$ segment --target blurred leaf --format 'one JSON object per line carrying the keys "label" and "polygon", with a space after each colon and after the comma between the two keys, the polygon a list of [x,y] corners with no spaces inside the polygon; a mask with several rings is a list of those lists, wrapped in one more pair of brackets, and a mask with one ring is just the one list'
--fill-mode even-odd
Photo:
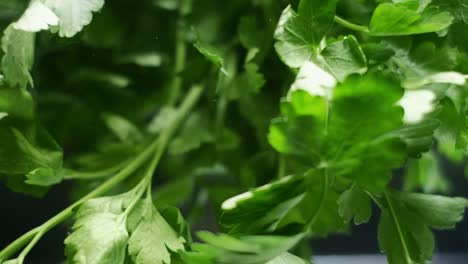
{"label": "blurred leaf", "polygon": [[34,48],[35,34],[28,32],[14,29],[14,26],[9,26],[4,32],[2,40],[2,50],[4,54],[1,64],[5,78],[5,82],[11,86],[19,85],[21,88],[26,87],[27,84],[33,85],[33,81],[29,71],[31,70],[34,59]]}
{"label": "blurred leaf", "polygon": [[412,0],[395,3],[382,3],[374,11],[370,24],[370,34],[377,36],[393,36],[417,34],[441,31],[448,28],[453,23],[453,18],[449,12],[440,12],[431,6],[427,7],[423,7],[419,5],[419,1]]}

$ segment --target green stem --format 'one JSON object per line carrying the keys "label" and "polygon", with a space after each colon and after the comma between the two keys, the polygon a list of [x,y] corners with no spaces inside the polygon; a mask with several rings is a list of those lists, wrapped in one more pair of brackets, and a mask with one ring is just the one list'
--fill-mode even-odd
{"label": "green stem", "polygon": [[32,247],[43,235],[73,214],[73,210],[89,200],[105,193],[124,180],[134,172],[156,151],[152,164],[157,163],[163,153],[166,146],[180,124],[188,114],[200,97],[203,90],[201,86],[194,86],[188,94],[179,109],[177,116],[166,130],[162,133],[160,137],[151,144],[126,167],[122,169],[119,173],[105,182],[97,188],[50,219],[38,227],[34,228],[17,239],[0,252],[0,263],[7,259],[15,253],[21,248],[31,241]]}
{"label": "green stem", "polygon": [[19,255],[17,259],[17,263],[19,264],[23,264],[24,260],[25,259],[27,255],[37,243],[44,234],[43,230],[42,232],[41,230],[30,242],[23,250]]}
{"label": "green stem", "polygon": [[93,180],[105,177],[114,174],[127,165],[132,161],[128,160],[115,166],[101,170],[97,171],[84,172],[76,171],[72,172],[64,177],[65,180]]}
{"label": "green stem", "polygon": [[360,25],[355,24],[344,19],[336,15],[335,14],[334,21],[337,23],[349,29],[366,33],[369,33],[370,31],[368,27]]}
{"label": "green stem", "polygon": [[[0,252],[0,263],[1,263],[11,256],[13,254],[23,247],[25,245],[34,238],[40,229],[40,226],[29,231],[16,240],[12,243],[6,248]],[[11,252],[11,254],[7,254],[7,252]]]}
{"label": "green stem", "polygon": [[[124,221],[135,207],[143,195],[146,190],[147,186],[148,186],[152,185],[147,181],[151,180],[145,175],[142,180],[138,183],[136,187],[129,192],[136,192],[136,194],[132,201],[122,214],[121,220]],[[153,171],[150,168],[146,172]]]}
{"label": "green stem", "polygon": [[322,190],[320,199],[319,206],[313,216],[308,223],[305,230],[306,232],[310,232],[312,227],[318,219],[320,213],[323,208],[328,195],[328,187],[329,183],[328,174],[328,170],[329,169],[325,168],[324,169],[322,180]]}
{"label": "green stem", "polygon": [[178,99],[180,95],[181,90],[183,81],[181,77],[180,78],[180,73],[184,70],[185,66],[186,56],[186,47],[184,35],[185,21],[181,10],[179,15],[176,27],[174,64],[173,75],[172,83],[170,87],[169,96],[169,100],[168,98],[169,105],[174,105]]}
{"label": "green stem", "polygon": [[402,245],[404,255],[406,260],[408,264],[412,264],[413,262],[410,257],[409,251],[405,241],[401,227],[394,208],[391,199],[388,194],[388,191],[384,191],[384,195],[387,202],[390,214],[395,225],[398,233],[399,239]]}
{"label": "green stem", "polygon": [[373,194],[366,190],[363,191],[371,198],[371,199],[381,210],[384,209],[383,205],[381,203],[378,199],[378,198],[373,195]]}
{"label": "green stem", "polygon": [[217,104],[216,114],[215,119],[215,135],[217,140],[221,136],[222,131],[226,114],[228,103],[229,103],[224,91],[221,90],[222,83],[224,82],[225,75],[221,72],[223,71],[218,71],[218,75],[216,87],[216,92],[220,94]]}
{"label": "green stem", "polygon": [[224,96],[221,96],[218,101],[216,113],[215,125],[216,131],[215,129],[216,136],[218,139],[221,135],[221,132],[223,127],[225,116],[227,108],[228,102]]}
{"label": "green stem", "polygon": [[286,170],[286,160],[284,155],[280,154],[279,153],[278,162],[278,178],[283,178],[285,176]]}

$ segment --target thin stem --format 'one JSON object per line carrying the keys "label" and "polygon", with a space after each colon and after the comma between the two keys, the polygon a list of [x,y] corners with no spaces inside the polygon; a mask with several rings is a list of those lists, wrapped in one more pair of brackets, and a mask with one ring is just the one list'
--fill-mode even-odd
{"label": "thin stem", "polygon": [[286,170],[286,160],[284,155],[280,154],[279,153],[278,162],[278,178],[283,178],[285,176]]}
{"label": "thin stem", "polygon": [[8,250],[8,252],[12,252],[12,254],[20,249],[26,244],[33,239],[38,232],[40,228],[38,227],[31,230],[24,234],[19,238],[17,239],[6,248],[0,252],[0,263],[1,263],[9,257],[12,256],[6,254]]}
{"label": "thin stem", "polygon": [[218,101],[216,113],[215,126],[216,130],[215,132],[218,139],[221,135],[222,130],[226,113],[228,102],[224,96],[221,96]]}
{"label": "thin stem", "polygon": [[384,209],[383,205],[381,203],[373,194],[366,190],[364,190],[364,191],[373,201],[381,210]]}
{"label": "thin stem", "polygon": [[16,252],[20,248],[33,239],[39,238],[45,233],[72,215],[73,210],[85,202],[106,192],[125,179],[140,167],[149,157],[153,153],[159,142],[159,139],[154,142],[134,160],[126,167],[113,177],[105,182],[97,188],[59,213],[38,227],[28,232],[10,244],[0,252],[0,260],[2,261],[8,258]]}
{"label": "thin stem", "polygon": [[360,25],[355,24],[344,19],[336,15],[335,14],[334,21],[337,23],[349,29],[366,33],[369,33],[370,31],[368,27]]}
{"label": "thin stem", "polygon": [[[148,184],[148,182],[149,178],[145,175],[141,181],[138,184],[131,192],[136,191],[136,194],[129,206],[126,208],[122,215],[122,218],[120,218],[124,221],[126,218],[131,212],[135,207],[140,199],[143,195],[146,190],[146,187],[151,184]],[[150,171],[150,169],[147,170]]]}
{"label": "thin stem", "polygon": [[215,120],[215,134],[217,139],[221,136],[221,132],[223,127],[225,117],[228,104],[228,100],[227,99],[224,91],[221,91],[221,87],[225,77],[221,70],[220,72],[219,70],[218,75],[216,87],[216,92],[220,94],[217,105]]}
{"label": "thin stem", "polygon": [[127,167],[123,168],[119,173],[105,182],[97,188],[50,219],[41,225],[26,233],[14,241],[0,252],[0,262],[6,260],[21,248],[31,241],[30,245],[34,246],[43,235],[73,214],[73,210],[89,200],[105,193],[124,180],[134,172],[156,151],[155,156],[152,163],[159,161],[162,154],[169,141],[181,123],[188,114],[200,97],[203,90],[201,86],[194,86],[188,94],[179,109],[177,116],[166,130],[162,133],[160,137],[156,140],[130,163]]}
{"label": "thin stem", "polygon": [[176,27],[175,40],[175,47],[174,62],[173,77],[169,93],[169,100],[168,98],[169,105],[174,105],[179,97],[181,90],[183,81],[179,74],[183,71],[185,67],[186,55],[186,47],[184,35],[185,21],[182,12],[180,10]]}
{"label": "thin stem", "polygon": [[143,178],[140,182],[136,187],[137,194],[132,202],[125,210],[124,215],[127,216],[134,208],[140,199],[147,190],[151,185],[154,172],[166,148],[170,138],[165,138],[163,134],[161,137],[161,141],[157,148],[153,158],[150,163]]}
{"label": "thin stem", "polygon": [[64,177],[65,180],[93,180],[105,177],[111,175],[115,173],[127,165],[132,161],[130,160],[123,162],[115,166],[101,170],[95,171],[86,172],[74,171]]}
{"label": "thin stem", "polygon": [[410,257],[409,251],[404,238],[403,233],[401,228],[395,211],[391,199],[388,194],[388,191],[384,191],[384,195],[388,205],[389,210],[395,225],[398,233],[399,239],[402,245],[405,258],[408,264],[412,264],[413,262]]}
{"label": "thin stem", "polygon": [[41,230],[31,241],[23,250],[19,255],[18,258],[17,262],[18,264],[22,264],[27,255],[37,243],[44,234],[43,230],[42,232]]}

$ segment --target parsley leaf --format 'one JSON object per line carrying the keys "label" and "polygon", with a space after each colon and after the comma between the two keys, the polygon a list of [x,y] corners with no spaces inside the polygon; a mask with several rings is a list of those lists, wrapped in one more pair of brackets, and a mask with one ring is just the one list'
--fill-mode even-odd
{"label": "parsley leaf", "polygon": [[[298,205],[304,198],[305,186],[305,182],[303,177],[289,176],[282,179],[260,187],[245,193],[233,197],[225,201],[222,205],[223,213],[221,217],[221,223],[229,229],[231,233],[254,234],[262,230],[273,231],[277,228],[280,223],[292,209]],[[237,218],[241,212],[243,215],[242,219]]]}
{"label": "parsley leaf", "polygon": [[337,40],[327,44],[327,45],[321,52],[327,66],[334,75],[338,79],[342,81],[349,75],[354,73],[358,73],[362,74],[367,71],[367,61],[365,56],[359,44],[354,36],[350,35],[345,37],[341,40]]}
{"label": "parsley leaf", "polygon": [[177,235],[160,214],[153,205],[149,196],[138,203],[128,218],[127,227],[131,234],[128,240],[128,252],[134,262],[143,264],[148,263],[171,263],[171,260],[169,251],[176,252],[180,250],[184,250],[184,244],[185,240]]}
{"label": "parsley leaf", "polygon": [[239,263],[254,264],[267,262],[281,255],[295,245],[302,239],[302,235],[288,237],[280,236],[244,236],[239,238],[235,238],[225,234],[216,235],[208,232],[199,232],[198,235],[206,244],[192,244],[196,252],[187,252],[182,255],[183,259],[188,263],[195,264],[213,264],[218,263],[222,264]]}
{"label": "parsley leaf", "polygon": [[431,6],[423,6],[419,5],[419,1],[410,0],[397,3],[382,3],[374,11],[370,24],[370,34],[377,36],[390,36],[409,35],[441,31],[446,29],[453,23],[453,18],[451,14],[447,12],[440,12]]}
{"label": "parsley leaf", "polygon": [[404,190],[411,191],[421,189],[426,193],[433,193],[437,192],[444,193],[448,193],[450,185],[449,181],[444,177],[439,159],[438,158],[433,151],[421,155],[422,157],[418,159],[410,159],[408,162],[405,178],[404,186]]}
{"label": "parsley leaf", "polygon": [[332,25],[336,4],[335,0],[330,1],[308,0],[301,0],[299,6],[297,13],[289,6],[284,9],[279,20],[274,36],[277,41],[275,44],[275,48],[280,58],[289,66],[293,68],[298,68],[306,61],[312,58],[320,42],[331,26]]}
{"label": "parsley leaf", "polygon": [[[396,168],[402,164],[405,155],[404,146],[396,139],[391,137],[387,138],[382,136],[401,127],[402,110],[395,104],[402,94],[402,89],[392,81],[372,74],[361,76],[351,76],[335,88],[330,102],[331,106],[327,115],[327,103],[324,97],[308,95],[302,92],[300,97],[293,92],[290,102],[286,102],[283,112],[284,117],[273,122],[270,128],[269,140],[273,147],[282,153],[293,156],[312,167],[323,165],[330,169],[333,175],[356,180],[360,186],[373,191],[381,190],[389,180],[391,169]],[[302,97],[306,97],[308,101],[315,101],[313,108],[303,106],[306,100],[297,101]],[[371,166],[370,160],[380,161],[379,165]],[[381,115],[385,115],[387,121],[383,123],[379,121]],[[295,110],[295,109],[309,109],[305,114]],[[316,131],[313,133],[305,133],[301,131]],[[380,175],[378,179],[374,177]]]}
{"label": "parsley leaf", "polygon": [[83,27],[87,25],[91,22],[93,14],[91,13],[99,11],[104,5],[104,0],[71,0],[67,1],[53,0],[43,0],[45,5],[47,6],[56,14],[60,21],[58,27],[58,32],[59,36],[64,37],[72,37],[83,29]]}
{"label": "parsley leaf", "polygon": [[67,255],[73,263],[124,263],[126,247],[129,236],[126,226],[126,221],[127,217],[124,213],[124,209],[131,199],[134,193],[127,193],[122,195],[111,197],[103,197],[90,200],[81,206],[76,215],[76,221],[73,227],[73,232],[69,235],[65,241]]}
{"label": "parsley leaf", "polygon": [[228,75],[228,73],[224,66],[224,59],[221,54],[222,54],[219,50],[212,46],[205,43],[202,43],[198,42],[194,44],[194,47],[208,60],[220,69],[223,74]]}
{"label": "parsley leaf", "polygon": [[25,11],[18,21],[13,24],[13,27],[18,30],[21,30],[29,32],[37,32],[43,30],[48,30],[50,26],[57,26],[59,22],[59,18],[45,5],[39,1],[32,1],[29,7]]}
{"label": "parsley leaf", "polygon": [[462,198],[451,198],[432,195],[393,192],[385,195],[387,203],[386,208],[382,213],[379,224],[378,237],[381,250],[385,253],[390,264],[397,263],[424,263],[431,260],[435,242],[430,227],[440,229],[452,228],[457,222],[461,220],[464,210],[468,205],[467,200]]}
{"label": "parsley leaf", "polygon": [[29,83],[32,87],[33,81],[29,72],[32,67],[34,59],[34,47],[35,35],[36,34],[16,29],[12,26],[9,26],[4,32],[2,40],[2,49],[4,53],[1,65],[5,76],[5,82],[11,86],[19,85],[20,87],[24,87]]}
{"label": "parsley leaf", "polygon": [[450,12],[456,19],[461,21],[465,23],[466,24],[468,24],[468,1],[466,0],[433,0],[432,2],[443,10]]}
{"label": "parsley leaf", "polygon": [[356,186],[352,186],[351,188],[342,193],[338,201],[339,207],[339,211],[344,221],[349,222],[354,219],[354,224],[357,225],[368,222],[372,214],[371,209],[371,199],[363,190]]}
{"label": "parsley leaf", "polygon": [[298,257],[287,252],[267,262],[266,264],[305,264],[310,263],[305,260]]}

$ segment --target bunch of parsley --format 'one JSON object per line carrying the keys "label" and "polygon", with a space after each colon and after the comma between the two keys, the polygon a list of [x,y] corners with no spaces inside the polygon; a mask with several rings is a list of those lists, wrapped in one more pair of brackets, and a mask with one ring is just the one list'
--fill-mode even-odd
{"label": "bunch of parsley", "polygon": [[[455,163],[464,164],[468,151],[468,0],[253,0],[220,1],[214,0],[153,0],[139,1],[117,0],[10,0],[0,2],[1,51],[0,108],[0,180],[13,191],[41,197],[64,181],[74,182],[70,206],[41,225],[29,231],[0,251],[0,264],[22,264],[31,250],[48,231],[70,218],[75,220],[65,240],[67,263],[93,264],[148,263],[231,264],[308,264],[311,256],[297,248],[312,238],[337,233],[349,233],[351,226],[367,223],[372,214],[379,214],[378,245],[391,264],[423,264],[431,259],[435,244],[432,229],[452,229],[462,218],[468,203],[466,199],[432,194],[449,194],[450,175],[443,175],[440,165],[441,155]],[[191,235],[214,217],[220,232],[198,231],[196,243]],[[396,170],[404,172],[402,177],[393,177]]]}

